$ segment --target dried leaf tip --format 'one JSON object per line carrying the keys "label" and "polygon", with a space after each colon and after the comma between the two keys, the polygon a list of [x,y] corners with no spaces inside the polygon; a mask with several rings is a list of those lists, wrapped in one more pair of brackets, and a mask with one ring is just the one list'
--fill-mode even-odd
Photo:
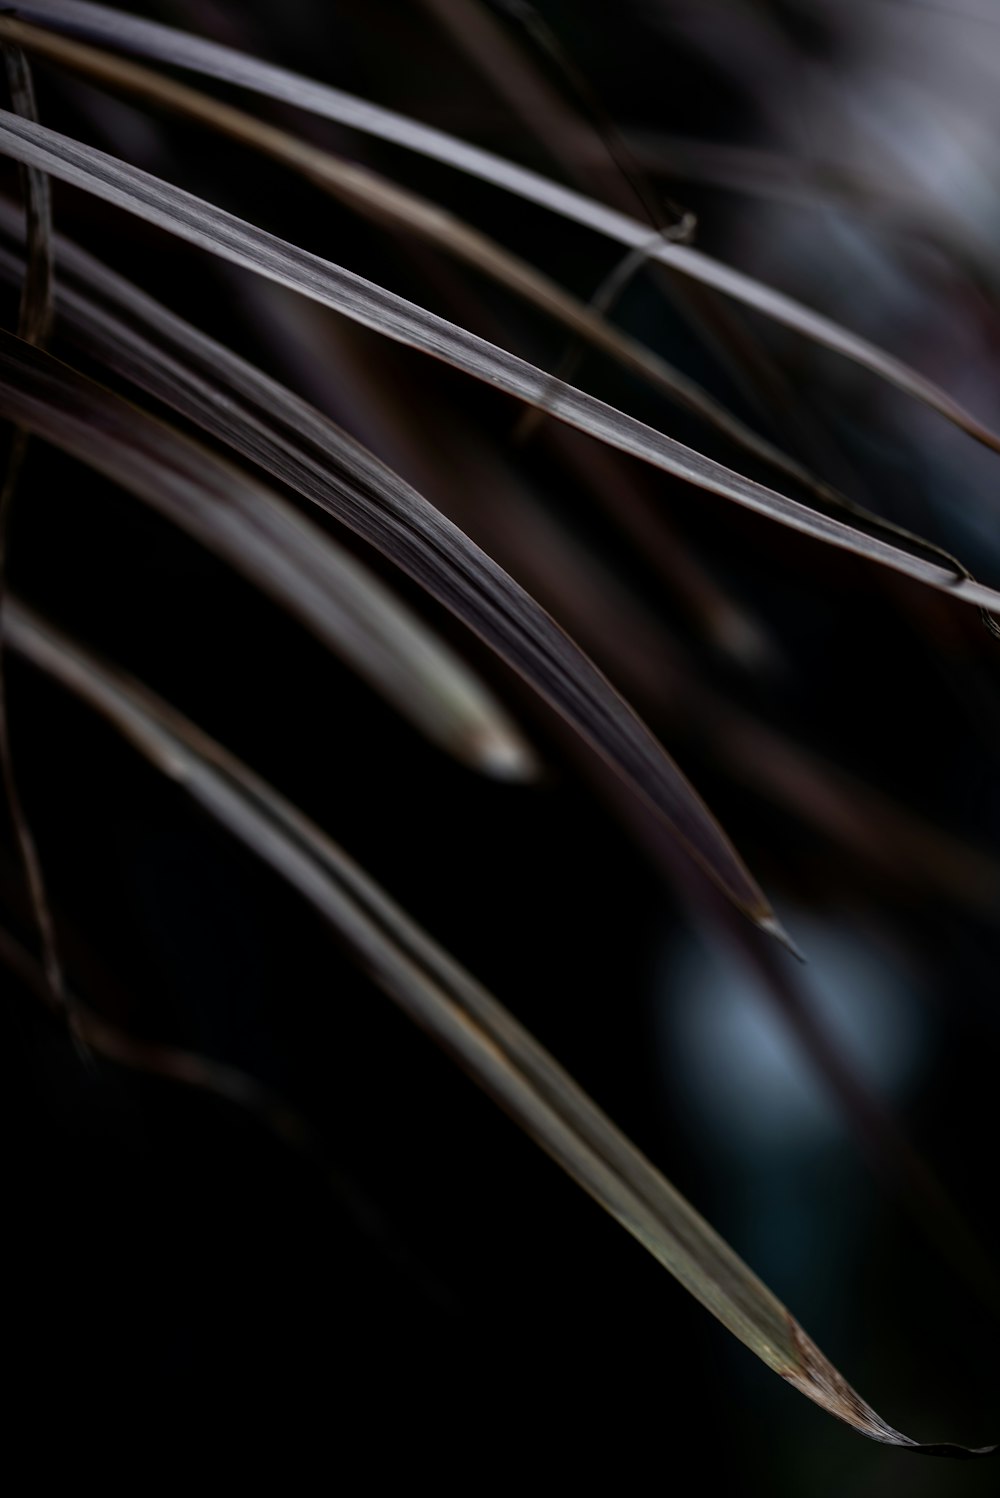
{"label": "dried leaf tip", "polygon": [[990,1455],[999,1448],[995,1445],[972,1448],[953,1443],[919,1443],[892,1428],[866,1403],[828,1360],[795,1320],[789,1315],[789,1329],[798,1360],[796,1368],[778,1370],[787,1381],[813,1402],[863,1435],[878,1442],[908,1449],[920,1454],[944,1456],[959,1459]]}

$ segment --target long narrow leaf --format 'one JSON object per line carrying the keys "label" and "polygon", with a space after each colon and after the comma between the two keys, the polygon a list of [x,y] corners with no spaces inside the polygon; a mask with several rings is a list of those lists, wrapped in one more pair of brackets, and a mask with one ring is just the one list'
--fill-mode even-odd
{"label": "long narrow leaf", "polygon": [[830,1413],[876,1441],[934,1454],[965,1456],[989,1452],[944,1444],[922,1445],[892,1429],[852,1389],[770,1291],[502,1005],[434,943],[326,834],[225,750],[151,694],[85,653],[21,605],[7,619],[10,645],[105,717],[146,757],[300,893],[329,922],[353,957],[403,1010],[453,1056],[544,1150],[732,1332],[773,1370]]}
{"label": "long narrow leaf", "polygon": [[341,548],[274,494],[199,444],[52,358],[8,334],[0,334],[0,411],[132,491],[255,582],[360,673],[433,740],[476,767],[505,777],[526,778],[535,772],[535,757],[504,711],[467,667],[382,585]]}
{"label": "long narrow leaf", "polygon": [[398,342],[414,347],[645,462],[802,532],[878,562],[985,609],[1000,610],[1000,593],[810,508],[733,471],[457,326],[365,279],[96,149],[0,111],[0,151],[44,170],[198,246],[297,291]]}
{"label": "long narrow leaf", "polygon": [[[130,322],[146,322],[175,349],[165,355],[123,322],[116,321],[60,287],[60,308],[112,367],[170,403],[358,531],[423,584],[502,655],[666,820],[693,856],[752,920],[784,939],[767,901],[682,773],[600,673],[532,599],[440,513],[317,412],[76,251],[68,260],[72,268],[90,267],[95,285],[118,296]],[[74,439],[82,456],[94,448],[93,432],[70,430],[42,406],[46,432],[56,443]],[[52,363],[47,376],[78,389],[79,377]],[[13,366],[6,397],[24,404],[21,379]],[[91,387],[86,400],[97,400]]]}
{"label": "long narrow leaf", "polygon": [[[8,336],[0,336],[0,408],[52,442],[139,494],[213,546],[337,646],[344,628],[344,612],[331,592],[331,576],[348,570],[319,545],[313,527],[227,464],[92,381]],[[710,813],[674,763],[599,672],[537,608],[529,608],[520,625],[530,644],[539,628],[549,667],[551,699],[648,804],[653,805],[728,895],[756,923],[787,941],[765,898]],[[402,660],[389,646],[383,657],[386,674],[407,672]]]}
{"label": "long narrow leaf", "polygon": [[839,496],[791,457],[751,429],[699,385],[639,341],[618,330],[595,307],[584,304],[540,272],[455,216],[407,189],[400,188],[365,167],[341,159],[262,120],[150,70],[103,51],[0,17],[0,38],[8,37],[37,53],[87,76],[193,119],[279,161],[378,222],[388,221],[419,235],[480,270],[521,297],[721,431],[729,440],[825,499],[837,504]]}
{"label": "long narrow leaf", "polygon": [[[26,248],[25,269],[18,320],[18,335],[31,343],[44,346],[48,338],[54,313],[53,283],[54,279],[52,217],[50,183],[44,173],[28,168],[24,172],[24,235]],[[15,44],[4,44],[3,49],[8,86],[15,114],[34,120],[38,119],[33,81],[25,52]]]}
{"label": "long narrow leaf", "polygon": [[[81,291],[61,287],[62,329],[87,353],[188,417],[251,461],[352,526],[357,524],[331,494],[345,481],[343,470],[357,481],[388,473],[360,445],[309,405],[168,310],[63,236],[57,240],[64,270]],[[612,454],[578,442],[575,433],[554,422],[547,427],[547,439],[568,456],[571,474],[587,483],[635,539],[668,584],[672,597],[687,607],[713,643],[745,662],[765,649],[757,628],[710,578],[655,504],[646,505],[633,482],[624,482]],[[0,196],[0,233],[18,243],[22,232],[21,216]],[[321,468],[312,486],[303,480],[299,462],[289,463],[282,453],[303,456],[303,444],[321,443],[308,460]],[[0,249],[0,275],[20,276],[21,259]],[[381,529],[369,525],[365,539],[388,554]],[[427,505],[411,491],[411,509]],[[251,283],[248,289],[266,292],[268,283]],[[448,607],[453,606],[439,588],[435,596]],[[329,456],[337,455],[337,468],[331,471]],[[465,539],[457,532],[452,538],[458,547]]]}
{"label": "long narrow leaf", "polygon": [[[511,613],[488,605],[503,586],[512,591],[519,611],[535,607],[457,529],[431,510],[426,501],[314,408],[154,300],[64,237],[56,238],[63,274],[58,287],[59,327],[89,355],[165,403],[283,483],[357,531],[410,574],[514,665],[518,656],[509,639]],[[690,669],[675,669],[666,707],[686,725],[722,724],[710,742],[730,770],[863,854],[893,881],[915,879],[960,899],[990,904],[997,871],[985,856],[948,839],[858,783],[846,790],[833,767],[816,765],[801,751],[709,691]],[[0,198],[0,232],[16,240],[22,231],[22,216]],[[17,282],[24,264],[16,254],[0,247],[0,273]],[[908,858],[899,864],[885,850],[905,845]],[[545,680],[545,660],[534,661],[535,683]],[[657,680],[664,685],[664,664],[659,663]]]}
{"label": "long narrow leaf", "polygon": [[18,15],[166,63],[177,65],[270,97],[441,162],[529,201],[629,248],[648,247],[650,258],[717,290],[855,362],[934,409],[985,445],[1000,451],[1000,437],[933,382],[876,345],[790,297],[693,248],[661,241],[650,245],[650,226],[539,174],[433,128],[328,86],[203,38],[82,0],[24,0],[13,8]]}
{"label": "long narrow leaf", "polygon": [[[335,544],[316,533],[287,550],[286,565],[311,551],[310,565],[325,573],[330,600],[327,640],[427,735],[460,757],[491,773],[520,778],[531,776],[536,768],[533,754],[502,708],[460,660],[387,590]],[[44,343],[54,314],[53,245],[49,183],[45,173],[26,168],[26,250],[19,335],[30,343]],[[55,989],[61,989],[52,924],[34,842],[23,816],[9,766],[3,726],[4,756],[8,793],[47,955],[46,965]],[[4,47],[17,113],[36,120],[32,82],[24,55],[16,45]],[[0,512],[5,509],[12,468],[22,454],[24,433],[17,429]],[[282,564],[276,560],[271,569],[276,575]],[[0,549],[0,590],[2,586],[2,553]]]}
{"label": "long narrow leaf", "polygon": [[[51,998],[62,1010],[67,1008],[66,989],[45,878],[34,835],[21,798],[10,742],[5,661],[0,647],[0,766],[6,803],[41,946],[45,976]],[[53,275],[53,236],[50,185],[47,175],[29,166],[21,170],[24,247],[17,332],[28,343],[44,346],[49,336],[54,314]],[[0,616],[6,601],[9,518],[28,450],[28,433],[18,424],[10,426],[0,490]],[[33,79],[26,55],[16,44],[3,47],[8,86],[14,112],[30,119],[38,119]]]}
{"label": "long narrow leaf", "polygon": [[[168,405],[277,479],[355,530],[421,584],[504,657],[551,697],[544,684],[560,667],[536,652],[528,670],[514,630],[517,616],[538,608],[466,538],[412,489],[315,408],[176,315],[61,235],[56,241],[63,273],[57,290],[60,329],[98,361]],[[985,858],[943,838],[857,784],[846,795],[831,769],[813,765],[804,754],[709,692],[691,671],[681,671],[668,697],[668,706],[685,724],[724,721],[723,731],[713,736],[714,752],[721,753],[729,769],[826,828],[831,817],[834,833],[883,867],[887,877],[905,879],[915,874],[963,897],[988,901],[996,872]],[[0,233],[19,239],[22,216],[0,198]],[[0,247],[0,274],[17,281],[24,267],[19,255]],[[884,851],[903,840],[910,862],[898,868]],[[865,815],[852,811],[852,799],[864,799]],[[512,607],[501,606],[506,593]]]}

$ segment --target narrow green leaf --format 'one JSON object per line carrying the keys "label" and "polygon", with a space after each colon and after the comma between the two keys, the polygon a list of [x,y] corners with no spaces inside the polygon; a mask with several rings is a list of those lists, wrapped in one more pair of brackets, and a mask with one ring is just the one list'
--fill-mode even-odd
{"label": "narrow green leaf", "polygon": [[422,930],[326,835],[270,786],[163,702],[76,646],[21,605],[5,621],[11,646],[110,721],[138,750],[293,887],[328,921],[362,968],[418,1024],[443,1046],[542,1148],[761,1360],[821,1407],[873,1440],[934,1454],[970,1457],[996,1449],[917,1443],[891,1428],[861,1399],[761,1281],[516,1020]]}

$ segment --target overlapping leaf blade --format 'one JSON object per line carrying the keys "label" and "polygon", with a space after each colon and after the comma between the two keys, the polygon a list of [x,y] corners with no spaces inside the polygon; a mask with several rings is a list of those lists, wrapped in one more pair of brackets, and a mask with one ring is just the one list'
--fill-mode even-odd
{"label": "overlapping leaf blade", "polygon": [[[20,293],[17,332],[28,344],[46,345],[54,315],[53,274],[53,234],[50,184],[46,173],[25,167],[21,173],[21,192],[24,205],[23,226],[24,260],[18,279]],[[5,798],[42,953],[45,978],[52,1001],[65,1010],[67,1006],[65,983],[43,869],[32,829],[23,806],[11,750],[5,662],[0,649],[0,767]],[[8,532],[11,512],[28,451],[28,433],[16,423],[1,435],[6,438],[0,494],[0,615],[6,603]],[[34,83],[28,59],[18,46],[3,45],[4,60],[11,103],[15,113],[31,119],[37,119]]]}
{"label": "overlapping leaf blade", "polygon": [[516,778],[530,777],[537,766],[532,751],[498,702],[448,647],[346,552],[282,500],[207,449],[47,355],[8,334],[0,333],[0,410],[26,428],[66,450],[140,496],[260,586],[346,660],[437,743],[480,769]]}
{"label": "overlapping leaf blade", "polygon": [[339,266],[249,224],[207,202],[93,148],[32,123],[0,112],[0,150],[20,161],[39,167],[200,247],[295,290],[400,343],[419,349],[611,446],[700,487],[719,494],[804,533],[883,564],[982,608],[1000,610],[1000,593],[804,505],[739,474],[436,315]]}
{"label": "overlapping leaf blade", "polygon": [[934,409],[982,443],[1000,451],[1000,436],[932,381],[876,345],[790,297],[697,250],[653,236],[648,225],[515,163],[419,122],[293,72],[200,37],[84,0],[24,0],[13,9],[17,15],[147,57],[195,71],[283,102],[441,162],[546,209],[630,249],[642,248],[655,260],[738,301],[851,360]]}
{"label": "overlapping leaf blade", "polygon": [[542,1148],[737,1337],[776,1372],[820,1406],[873,1440],[935,1454],[966,1456],[987,1453],[945,1444],[921,1445],[892,1429],[858,1396],[760,1280],[517,1021],[422,930],[329,837],[270,786],[168,706],[61,635],[20,604],[5,621],[9,645],[109,720],[144,755],[313,905],[379,987],[458,1061]]}
{"label": "overlapping leaf blade", "polygon": [[[135,330],[115,327],[60,288],[60,304],[73,312],[113,366],[208,427],[365,536],[438,597],[520,672],[667,822],[722,889],[761,926],[780,934],[768,903],[708,811],[674,763],[602,675],[537,604],[442,515],[356,443],[292,395],[90,262],[103,288],[120,293],[137,322],[145,315],[160,335],[177,340],[185,360],[172,359],[144,345]],[[53,361],[36,373],[46,436],[66,444],[67,428],[43,409],[47,379],[53,395],[81,389],[78,376]],[[5,398],[24,407],[28,367],[20,372],[12,353]],[[85,423],[78,437],[82,456],[101,439]],[[97,401],[93,385],[80,398]],[[68,265],[82,263],[70,253]]]}
{"label": "overlapping leaf blade", "polygon": [[755,432],[688,376],[640,342],[619,330],[592,305],[583,304],[542,273],[451,213],[406,188],[402,188],[366,168],[322,150],[247,113],[149,69],[62,36],[0,17],[0,38],[8,36],[39,54],[111,87],[124,90],[201,123],[281,162],[319,187],[381,223],[387,222],[424,238],[483,272],[716,428],[733,443],[824,499],[836,502],[836,495],[790,456]]}

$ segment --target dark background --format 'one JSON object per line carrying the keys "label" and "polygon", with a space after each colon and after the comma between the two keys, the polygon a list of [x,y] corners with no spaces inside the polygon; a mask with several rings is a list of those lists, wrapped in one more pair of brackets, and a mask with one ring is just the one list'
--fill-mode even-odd
{"label": "dark background", "polygon": [[[242,1454],[291,1437],[336,1481],[362,1460],[375,1475],[475,1485],[509,1461],[530,1481],[586,1482],[606,1457],[623,1483],[672,1480],[692,1453],[704,1481],[764,1494],[994,1493],[994,1464],[942,1464],[866,1443],[786,1389],[701,1310],[361,976],[316,915],[83,708],[17,660],[7,668],[12,744],[74,991],[125,1030],[238,1066],[289,1101],[313,1132],[298,1152],[233,1103],[81,1054],[16,975],[2,977],[10,1368],[26,1401],[125,1419],[182,1446],[201,1427]],[[811,959],[807,970],[775,958],[842,1041],[850,1066],[885,1098],[995,1264],[997,989],[997,646],[974,612],[571,437],[516,440],[513,404],[424,361],[57,185],[57,226],[324,408],[407,476],[542,600],[625,692],[699,787]],[[301,806],[525,1023],[749,1260],[868,1400],[909,1435],[980,1443],[997,1438],[997,1302],[963,1278],[950,1228],[942,1249],[903,1208],[892,1170],[871,1170],[850,1116],[834,1107],[689,868],[671,876],[551,715],[448,616],[345,535],[494,685],[544,754],[546,778],[532,787],[495,783],[447,760],[273,605],[132,498],[36,442],[10,524],[11,589],[175,704]],[[697,243],[876,338],[997,419],[995,269],[981,251],[999,185],[961,122],[988,125],[992,102],[968,85],[961,118],[939,99],[940,130],[981,188],[966,206],[949,177],[902,213],[885,131],[906,125],[883,74],[886,40],[823,5],[539,5],[643,171],[646,199],[669,220],[676,200],[698,213]],[[622,295],[617,320],[861,501],[955,549],[983,581],[999,581],[992,456],[848,364],[749,314],[705,304],[646,271]],[[438,252],[369,224],[271,164],[38,67],[41,116],[555,369],[566,335]],[[565,177],[547,148],[416,3],[161,5],[154,12]],[[250,105],[440,201],[587,298],[616,264],[615,247],[443,167],[253,99]],[[574,382],[757,477],[767,472],[605,361],[587,354]],[[775,769],[751,722],[842,776],[861,827]],[[863,98],[885,161],[839,129],[818,74]],[[590,111],[579,113],[593,195],[628,194]],[[34,944],[9,835],[2,862],[5,930]],[[953,840],[914,854],[885,805]],[[740,148],[741,188],[712,182],[710,145]],[[564,77],[508,18],[499,23],[570,104]],[[793,174],[798,192],[761,189],[755,150]],[[953,22],[927,43],[955,64],[967,54]],[[856,190],[859,154],[885,197]],[[692,602],[691,579],[705,574],[711,605]]]}

